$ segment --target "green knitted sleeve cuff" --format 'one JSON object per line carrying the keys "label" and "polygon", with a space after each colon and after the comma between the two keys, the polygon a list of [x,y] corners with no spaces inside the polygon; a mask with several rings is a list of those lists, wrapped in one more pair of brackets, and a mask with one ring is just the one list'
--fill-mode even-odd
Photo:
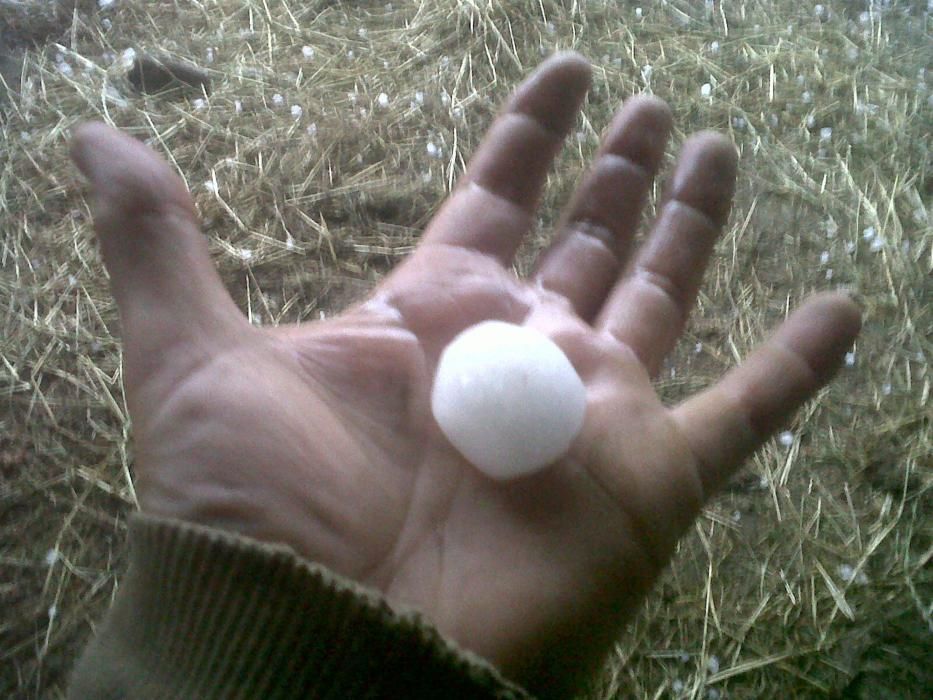
{"label": "green knitted sleeve cuff", "polygon": [[130,563],[113,606],[77,665],[68,696],[72,700],[117,700],[251,698],[283,700],[294,698],[531,698],[523,689],[505,680],[489,663],[456,647],[416,614],[395,612],[379,594],[296,556],[290,549],[191,524],[138,514],[131,517],[129,537]]}

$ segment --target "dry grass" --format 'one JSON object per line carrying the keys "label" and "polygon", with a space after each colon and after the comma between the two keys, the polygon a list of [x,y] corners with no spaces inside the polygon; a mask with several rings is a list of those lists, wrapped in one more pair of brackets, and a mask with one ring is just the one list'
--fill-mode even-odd
{"label": "dry grass", "polygon": [[[419,231],[463,167],[502,97],[543,55],[557,48],[577,48],[595,62],[594,90],[553,177],[529,255],[545,243],[547,230],[620,99],[650,91],[670,101],[678,125],[671,153],[687,133],[706,126],[730,133],[741,151],[741,183],[730,229],[717,249],[692,325],[659,386],[671,401],[708,384],[744,355],[765,330],[814,289],[844,286],[859,292],[867,319],[849,368],[800,415],[788,434],[762,451],[732,488],[711,505],[643,614],[622,641],[593,698],[898,698],[923,697],[931,678],[931,432],[929,359],[933,351],[931,165],[930,16],[926,3],[825,2],[828,16],[789,0],[642,3],[592,2],[441,0],[339,3],[270,0],[120,1],[104,12],[73,14],[58,43],[27,54],[21,91],[0,121],[0,388],[0,696],[61,697],[66,670],[113,595],[120,572],[126,513],[133,507],[132,446],[122,392],[118,320],[92,236],[80,182],[65,157],[70,129],[82,119],[104,119],[147,141],[170,158],[196,195],[215,260],[237,301],[257,324],[310,321],[362,294],[416,243]],[[164,52],[207,65],[215,82],[210,98],[171,101],[131,94],[119,58],[130,47]]]}

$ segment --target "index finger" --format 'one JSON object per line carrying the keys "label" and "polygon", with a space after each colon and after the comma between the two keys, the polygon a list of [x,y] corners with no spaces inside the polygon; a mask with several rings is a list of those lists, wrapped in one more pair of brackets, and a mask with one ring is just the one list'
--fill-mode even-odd
{"label": "index finger", "polygon": [[456,189],[429,225],[423,237],[423,245],[443,244],[459,246],[493,256],[508,265],[530,225],[550,166],[575,120],[590,83],[589,63],[579,54],[568,52],[549,58],[515,92],[488,132]]}

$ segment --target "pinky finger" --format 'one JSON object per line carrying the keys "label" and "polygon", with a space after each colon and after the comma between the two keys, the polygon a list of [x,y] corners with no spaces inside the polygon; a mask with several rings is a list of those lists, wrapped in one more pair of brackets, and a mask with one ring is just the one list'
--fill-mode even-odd
{"label": "pinky finger", "polygon": [[738,367],[731,371],[717,384],[674,408],[672,415],[700,463],[700,477],[707,496],[718,489],[743,461],[749,456],[808,399],[832,378],[861,326],[860,312],[854,302],[845,294],[825,293],[814,296],[788,319]]}

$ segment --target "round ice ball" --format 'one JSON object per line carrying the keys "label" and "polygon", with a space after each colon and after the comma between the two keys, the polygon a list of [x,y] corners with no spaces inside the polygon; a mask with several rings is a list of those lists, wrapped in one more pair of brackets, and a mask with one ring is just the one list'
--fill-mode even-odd
{"label": "round ice ball", "polygon": [[433,414],[445,436],[464,457],[490,478],[511,479],[529,474],[552,463],[565,454],[582,427],[586,408],[586,391],[583,383],[565,354],[550,338],[532,329],[499,321],[484,321],[458,334],[440,355],[432,395]]}

